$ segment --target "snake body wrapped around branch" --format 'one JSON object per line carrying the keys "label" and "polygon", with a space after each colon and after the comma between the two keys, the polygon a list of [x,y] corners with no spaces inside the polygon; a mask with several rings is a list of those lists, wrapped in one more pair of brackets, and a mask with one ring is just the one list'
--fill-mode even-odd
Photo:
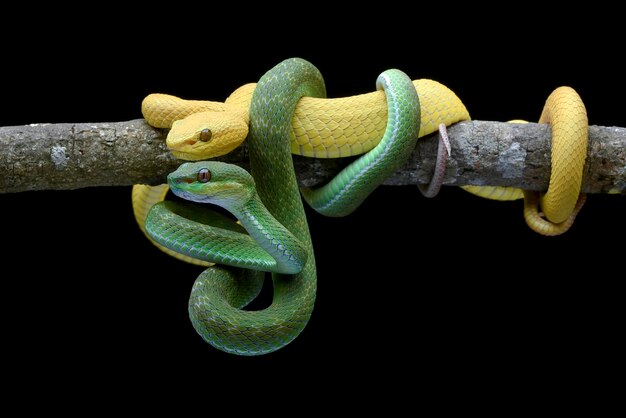
{"label": "snake body wrapped around branch", "polygon": [[[162,246],[192,259],[273,273],[274,301],[270,307],[260,311],[245,311],[240,309],[259,293],[262,276],[257,272],[246,271],[242,276],[229,267],[211,266],[196,280],[190,299],[189,310],[193,325],[207,342],[227,352],[244,355],[256,355],[271,352],[287,344],[301,332],[312,312],[316,289],[316,275],[312,244],[293,166],[290,147],[290,123],[294,107],[302,96],[323,96],[325,92],[323,80],[317,69],[304,60],[292,59],[283,62],[264,75],[256,88],[250,108],[250,130],[248,136],[252,178],[240,167],[211,161],[184,164],[167,178],[173,193],[188,200],[220,205],[237,217],[249,235],[237,230],[234,225],[223,229],[215,228],[215,222],[197,222],[186,218],[179,208],[167,202],[155,205],[148,216],[146,226],[149,235]],[[319,189],[304,191],[306,198],[320,211],[337,217],[350,213],[388,176],[408,159],[418,137],[420,114],[419,99],[407,76],[396,70],[389,70],[379,76],[376,86],[388,95],[389,120],[381,142],[364,156],[356,160],[327,185]]]}
{"label": "snake body wrapped around branch", "polygon": [[[353,156],[372,151],[381,141],[386,131],[390,114],[386,94],[380,91],[342,98],[302,97],[297,103],[290,122],[289,142],[291,153],[310,157],[333,158]],[[177,158],[193,161],[209,159],[228,153],[241,144],[247,137],[250,120],[249,109],[257,84],[251,82],[235,90],[224,102],[185,100],[165,94],[152,94],[145,98],[142,104],[142,112],[147,122],[153,126],[163,128],[171,128],[167,138],[167,146]],[[419,97],[421,113],[417,121],[419,125],[419,138],[435,132],[441,124],[448,126],[460,121],[469,119],[469,114],[460,99],[447,87],[433,80],[423,79],[411,82]],[[134,214],[138,224],[145,234],[145,222],[151,207],[164,199],[168,191],[168,186],[134,185],[132,196]],[[155,245],[166,253],[184,261],[207,267],[210,263],[177,253],[151,240]],[[332,209],[323,212],[335,216],[339,213]],[[336,182],[326,186],[326,191],[337,186]],[[382,146],[375,154],[385,153]],[[319,190],[315,193],[319,195],[323,192]]]}
{"label": "snake body wrapped around branch", "polygon": [[[318,212],[331,216],[343,216],[353,211],[377,185],[407,160],[417,137],[470,117],[461,101],[445,86],[430,80],[418,80],[413,82],[400,72],[389,71],[380,75],[377,85],[381,91],[340,99],[326,99],[321,76],[312,65],[301,59],[285,60],[265,75],[257,84],[248,84],[236,90],[224,103],[181,100],[171,96],[156,94],[145,99],[142,108],[147,121],[155,126],[171,128],[167,145],[180,159],[201,160],[228,153],[248,137],[253,180],[235,169],[212,162],[185,165],[170,176],[170,186],[175,193],[190,200],[215,203],[229,210],[241,221],[247,233],[238,224],[215,230],[214,220],[199,223],[190,219],[196,216],[170,203],[153,204],[164,199],[167,187],[134,186],[133,197],[136,218],[142,228],[147,219],[147,233],[161,249],[188,262],[205,265],[215,262],[274,273],[274,302],[270,308],[255,313],[241,310],[260,290],[262,278],[257,272],[236,273],[231,267],[211,267],[199,277],[192,292],[190,314],[197,330],[210,344],[229,352],[246,355],[264,354],[280,348],[298,335],[310,317],[315,297],[315,269],[313,251],[291,160],[291,153],[320,157],[337,157],[367,153],[338,174],[328,185],[316,190],[302,190],[303,196]],[[571,88],[559,88],[549,97],[541,121],[553,125],[553,180],[547,194],[541,198],[535,193],[525,192],[525,219],[532,229],[546,235],[557,235],[569,229],[585,198],[578,198],[586,149],[587,121],[582,101]],[[498,200],[510,200],[522,197],[522,190],[479,186],[465,189],[481,196]],[[255,187],[259,192],[243,196],[237,193]],[[538,204],[544,209],[545,217],[537,210]],[[438,167],[440,177],[445,168]]]}

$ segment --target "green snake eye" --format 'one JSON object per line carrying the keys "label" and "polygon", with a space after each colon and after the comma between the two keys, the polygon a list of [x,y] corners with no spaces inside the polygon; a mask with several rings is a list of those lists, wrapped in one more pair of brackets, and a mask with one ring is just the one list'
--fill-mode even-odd
{"label": "green snake eye", "polygon": [[199,138],[201,142],[209,142],[212,136],[212,132],[210,129],[206,128],[200,132],[200,134]]}
{"label": "green snake eye", "polygon": [[206,183],[206,182],[210,181],[211,177],[211,173],[207,168],[203,168],[198,171],[197,180],[202,183]]}

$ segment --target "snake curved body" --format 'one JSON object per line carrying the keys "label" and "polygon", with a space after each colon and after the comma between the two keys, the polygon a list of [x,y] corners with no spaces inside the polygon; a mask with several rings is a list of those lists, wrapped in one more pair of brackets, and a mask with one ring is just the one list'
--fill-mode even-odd
{"label": "snake curved body", "polygon": [[[290,123],[290,146],[292,154],[318,158],[338,158],[363,154],[376,146],[383,137],[388,119],[388,108],[385,92],[379,91],[341,98],[322,98],[304,97],[298,102]],[[168,134],[167,144],[174,154],[189,159],[200,159],[211,158],[229,153],[246,138],[239,133],[239,128],[230,128],[224,141],[213,138],[205,146],[200,142],[190,143],[191,132],[200,130],[197,120],[185,120],[190,114],[202,113],[202,117],[213,115],[218,118],[232,120],[238,118],[247,123],[246,112],[257,84],[249,83],[235,90],[224,102],[185,100],[165,94],[151,94],[142,101],[142,114],[149,124],[156,127],[169,128],[177,121],[177,132]],[[471,118],[465,106],[452,90],[442,84],[430,79],[419,79],[412,82],[419,97],[421,110],[419,138],[437,131],[441,122],[447,126]],[[233,141],[229,134],[236,130],[237,140]]]}
{"label": "snake curved body", "polygon": [[[226,232],[189,219],[193,214],[177,215],[185,211],[172,202],[155,203],[163,199],[168,186],[136,186],[133,191],[135,214],[140,227],[146,221],[147,232],[165,252],[201,266],[219,262],[227,265],[207,269],[196,281],[190,302],[190,315],[197,330],[210,344],[229,352],[246,355],[262,354],[276,350],[295,338],[304,327],[312,311],[316,290],[314,256],[291,160],[291,153],[320,157],[336,157],[369,152],[349,166],[328,185],[318,190],[302,190],[304,197],[319,212],[332,216],[342,216],[350,212],[387,176],[406,160],[416,137],[470,117],[465,107],[449,89],[431,80],[410,81],[403,73],[386,72],[405,93],[401,107],[389,92],[390,81],[381,75],[378,87],[386,90],[342,99],[324,99],[323,82],[315,67],[303,60],[291,59],[280,64],[265,75],[257,85],[251,84],[239,88],[223,103],[180,100],[168,95],[150,95],[141,107],[147,120],[156,126],[171,127],[167,145],[180,159],[199,160],[214,157],[230,151],[248,136],[253,174],[260,197],[252,207],[260,216],[233,209],[251,235],[244,234],[237,225],[226,227]],[[532,229],[545,235],[558,235],[570,227],[584,200],[584,195],[578,198],[586,150],[587,120],[582,101],[571,88],[559,88],[548,98],[540,123],[551,123],[553,132],[551,187],[545,195],[511,188],[467,187],[468,191],[496,200],[509,200],[525,196],[524,217]],[[259,293],[263,279],[255,270],[274,271],[274,302],[270,308],[256,313],[240,310]],[[199,166],[183,165],[173,176],[172,190],[180,194],[180,186],[192,184],[195,171],[207,169]],[[251,238],[255,228],[273,229],[277,225],[286,232],[261,249]],[[278,260],[286,252],[294,257],[286,264]],[[206,162],[215,172],[226,171],[216,163]],[[247,267],[246,273],[235,272],[231,266]],[[203,201],[193,192],[188,192],[188,199]]]}
{"label": "snake curved body", "polygon": [[420,128],[421,108],[419,97],[411,83],[410,78],[398,70],[388,70],[379,76],[377,83],[377,88],[386,92],[388,112],[388,119],[383,137],[374,148],[339,172],[329,183],[316,189],[306,188],[302,189],[302,195],[309,205],[318,212],[327,216],[345,216],[351,213],[386,179],[405,163],[409,158],[418,138]]}
{"label": "snake curved body", "polygon": [[[370,151],[380,143],[384,135],[389,117],[388,103],[385,93],[380,91],[340,98],[303,97],[298,101],[290,121],[290,151],[294,154],[319,158],[334,158],[358,155]],[[241,144],[248,132],[249,116],[248,111],[257,83],[249,83],[238,88],[223,102],[191,100],[184,100],[167,94],[151,94],[142,101],[142,113],[149,124],[161,128],[173,128],[167,138],[167,145],[177,157],[186,160],[204,160],[225,154]],[[467,110],[461,100],[447,87],[433,80],[421,79],[412,82],[420,101],[419,138],[438,130],[440,124],[449,125],[470,118]],[[134,215],[141,230],[145,233],[145,223],[151,207],[162,200],[167,192],[167,185],[156,186],[134,185],[132,199]],[[187,262],[208,267],[208,262],[180,255],[156,243],[146,235],[156,246],[168,254]],[[214,130],[212,139],[206,143],[199,140],[202,129]],[[338,213],[332,210],[324,210],[325,214]],[[335,208],[342,205],[335,202]]]}
{"label": "snake curved body", "polygon": [[[553,126],[552,171],[549,191],[542,197],[534,193],[508,187],[464,186],[465,190],[482,197],[497,200],[516,200],[524,197],[524,218],[532,230],[544,235],[558,235],[568,230],[584,202],[584,197],[579,195],[587,143],[587,116],[582,100],[572,88],[563,87],[553,91],[545,105],[539,123],[549,123]],[[387,116],[386,100],[381,91],[344,98],[332,99],[304,97],[297,104],[291,122],[291,152],[297,154],[322,158],[355,155],[371,150],[381,139]],[[186,101],[173,96],[158,94],[149,95],[142,104],[142,111],[148,123],[160,127],[171,127],[175,122],[179,124],[176,135],[168,135],[168,145],[178,157],[189,159],[202,159],[214,157],[228,152],[241,143],[247,132],[248,114],[245,110],[249,105],[256,84],[247,84],[236,90],[224,103],[205,101]],[[422,107],[420,137],[433,132],[439,124],[449,125],[456,122],[469,119],[469,114],[463,104],[450,89],[432,80],[415,80],[413,84],[418,92]],[[133,191],[133,205],[136,218],[142,230],[149,208],[161,199],[167,189],[136,185]],[[198,148],[198,141],[188,140],[203,126],[199,120],[217,118],[238,127],[227,129],[223,139]],[[202,261],[183,258],[190,262],[205,265]],[[545,215],[540,214],[538,207],[543,209]]]}
{"label": "snake curved body", "polygon": [[[528,226],[537,233],[548,236],[559,235],[569,230],[586,199],[585,195],[580,193],[588,142],[588,121],[585,107],[579,95],[571,87],[559,87],[550,94],[544,106],[539,122],[551,125],[552,131],[551,160],[551,174],[548,190],[544,193],[523,190],[509,187],[465,186],[464,189],[481,197],[497,200],[516,200],[524,197],[524,218]],[[527,123],[522,120],[515,120],[510,123]]]}
{"label": "snake curved body", "polygon": [[[301,59],[290,59],[279,64],[263,76],[256,87],[250,107],[250,128],[248,136],[252,178],[240,167],[217,162],[201,162],[184,164],[167,178],[173,193],[189,200],[218,204],[233,213],[241,222],[250,235],[243,235],[233,225],[223,230],[179,216],[180,209],[170,202],[159,203],[150,212],[146,225],[149,235],[163,246],[197,260],[223,263],[232,266],[273,272],[274,300],[270,307],[261,311],[248,312],[240,309],[260,290],[258,274],[247,272],[244,280],[230,267],[216,266],[208,268],[196,281],[190,299],[189,310],[193,325],[208,343],[227,352],[244,355],[255,355],[269,353],[287,344],[301,332],[312,312],[316,289],[316,276],[313,249],[291,157],[290,134],[292,115],[301,97],[326,95],[323,80],[316,67]],[[409,78],[399,70],[389,70],[378,76],[377,87],[387,95],[388,119],[382,140],[376,147],[344,170],[334,181],[320,189],[307,191],[306,195],[318,210],[339,216],[350,212],[379,184],[410,156],[419,132],[420,102]]]}

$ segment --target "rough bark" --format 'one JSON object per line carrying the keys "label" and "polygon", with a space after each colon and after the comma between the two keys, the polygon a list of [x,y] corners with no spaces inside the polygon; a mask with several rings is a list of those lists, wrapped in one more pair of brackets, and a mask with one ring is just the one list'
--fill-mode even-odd
{"label": "rough bark", "polygon": [[[24,126],[0,127],[0,194],[35,190],[72,189],[94,186],[130,185],[135,183],[156,184],[164,182],[166,175],[180,164],[165,148],[166,131],[150,127],[141,119],[126,122],[102,123],[36,124]],[[461,122],[448,129],[452,148],[444,184],[457,186],[466,184],[510,186],[533,190],[545,190],[548,186],[550,171],[550,130],[549,126],[529,123],[521,125],[481,121]],[[626,128],[592,126],[589,130],[589,143],[582,190],[589,193],[626,192]],[[431,135],[419,140],[410,162],[384,183],[388,185],[409,185],[428,182],[432,173],[437,144],[437,136]],[[313,186],[328,180],[346,163],[346,159],[315,159],[294,156],[295,165],[301,185]],[[246,145],[219,159],[247,167]]]}

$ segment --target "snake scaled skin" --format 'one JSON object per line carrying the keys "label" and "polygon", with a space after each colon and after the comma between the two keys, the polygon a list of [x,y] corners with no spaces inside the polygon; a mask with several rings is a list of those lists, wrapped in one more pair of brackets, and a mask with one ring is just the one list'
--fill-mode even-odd
{"label": "snake scaled skin", "polygon": [[[274,300],[270,307],[261,311],[251,312],[240,310],[260,289],[258,276],[246,271],[247,279],[241,279],[231,267],[216,266],[208,268],[196,281],[190,298],[189,311],[194,327],[207,342],[227,352],[243,355],[258,355],[275,351],[293,340],[304,328],[313,309],[316,287],[316,275],[312,244],[293,167],[290,145],[290,123],[294,109],[300,98],[307,95],[323,96],[325,92],[323,80],[315,67],[302,59],[290,59],[279,64],[262,77],[255,91],[250,108],[249,148],[252,178],[240,167],[217,162],[201,162],[184,164],[168,177],[168,183],[175,194],[192,201],[218,204],[233,213],[259,246],[255,246],[234,230],[221,231],[177,215],[170,202],[160,203],[151,210],[146,223],[147,232],[158,243],[195,259],[273,272]],[[308,199],[323,212],[337,216],[351,212],[369,193],[410,156],[419,132],[420,104],[418,96],[408,77],[398,70],[388,70],[379,76],[376,88],[384,90],[387,97],[389,119],[382,139],[376,147],[349,166],[324,188],[304,191]]]}
{"label": "snake scaled skin", "polygon": [[[540,122],[552,124],[553,138],[550,190],[544,199],[534,193],[506,187],[464,186],[465,190],[482,197],[497,200],[515,200],[524,197],[524,218],[532,230],[544,235],[558,235],[568,230],[585,200],[584,195],[579,197],[582,172],[586,155],[587,133],[587,116],[582,100],[572,88],[562,87],[555,90],[547,101]],[[166,143],[173,153],[181,158],[193,160],[211,158],[228,152],[241,143],[247,134],[248,114],[245,110],[249,104],[256,85],[248,84],[236,90],[224,103],[204,101],[189,101],[162,94],[149,95],[142,104],[142,111],[147,121],[154,126],[172,127]],[[304,97],[299,101],[291,121],[291,153],[321,158],[354,155],[370,150],[381,139],[387,112],[384,95],[378,92],[344,98],[332,99]],[[469,118],[469,114],[457,96],[444,86],[431,80],[417,80],[412,82],[419,94],[422,107],[420,137],[436,130],[440,124],[448,125]],[[162,199],[168,188],[138,185],[133,188],[133,205],[136,219],[142,230],[149,208]],[[210,126],[216,132],[209,141],[203,141],[200,132]],[[554,216],[555,212],[568,213],[568,217]],[[184,257],[186,261],[207,264]],[[546,214],[542,217],[539,213],[538,206]],[[177,254],[162,248],[172,256]]]}
{"label": "snake scaled skin", "polygon": [[[582,103],[573,90],[565,88],[561,88],[556,90],[554,96],[560,98],[564,97],[568,100],[547,100],[545,113],[551,112],[554,115],[552,119],[554,136],[564,138],[566,143],[572,136],[562,127],[578,127],[578,131],[582,133],[581,137],[586,141],[586,116]],[[525,206],[525,216],[529,225],[534,229],[544,234],[556,234],[561,233],[569,227],[573,221],[575,215],[580,208],[584,199],[583,195],[575,205],[573,212],[565,221],[559,222],[548,222],[540,217],[536,208],[533,204],[538,200],[535,194],[526,193]],[[201,133],[203,129],[193,128],[186,134],[196,135],[195,139],[188,137],[184,141],[183,145],[192,147],[183,148],[178,150],[178,154],[187,158],[194,159],[198,159],[198,155],[203,154],[194,153],[194,144],[203,142]],[[484,194],[486,189],[492,195],[486,197],[494,198],[494,192],[501,199],[506,200],[513,196],[518,196],[519,192],[513,189],[493,188],[485,189],[484,187],[478,189],[480,193]],[[580,158],[581,154],[583,163],[579,163],[581,168],[584,162],[585,146],[581,146],[579,141],[579,145],[575,150],[573,158]],[[187,118],[180,122],[194,121],[194,124],[204,123],[204,116],[194,114],[194,118]],[[556,163],[553,162],[552,170],[557,173],[562,172],[563,166],[563,162],[557,159]],[[230,111],[222,109],[218,113],[219,117],[217,119],[221,121],[230,117]],[[563,149],[570,149],[569,145],[565,144],[560,146],[553,144],[553,150],[560,150],[555,154],[563,153]],[[203,152],[206,154],[207,150],[211,150],[211,146],[215,146],[218,148],[219,141],[209,141],[209,147],[205,147]],[[578,112],[571,112],[572,103],[578,104]],[[172,133],[177,132],[181,132],[181,129],[173,129]],[[292,129],[296,120],[295,116],[292,120]],[[170,143],[171,148],[177,149],[177,145],[172,146]],[[550,216],[545,214],[549,221],[551,221]],[[246,102],[240,97],[234,101],[240,100]],[[323,132],[318,127],[316,132]],[[324,122],[332,124],[332,120]],[[574,194],[577,196],[579,187]],[[560,176],[564,178],[567,180],[568,176]],[[237,93],[230,97],[237,97]],[[562,123],[555,123],[555,121],[561,121]],[[568,114],[574,114],[573,118]],[[542,116],[542,121],[546,121]],[[557,198],[558,203],[561,199]],[[556,189],[559,189],[558,184]],[[240,115],[239,118],[244,117]]]}
{"label": "snake scaled skin", "polygon": [[[386,130],[389,115],[386,94],[380,90],[375,92],[340,98],[303,97],[297,104],[290,125],[290,147],[291,153],[318,158],[335,158],[362,154],[371,150],[379,144]],[[142,112],[147,122],[152,126],[171,129],[167,138],[167,146],[177,158],[189,160],[209,159],[229,152],[241,143],[248,133],[249,117],[248,109],[257,83],[249,83],[235,90],[224,102],[185,100],[165,94],[151,94],[142,101]],[[438,130],[441,124],[448,126],[456,122],[469,119],[469,114],[460,99],[447,87],[433,80],[423,79],[411,82],[420,100],[419,138]],[[139,227],[145,233],[145,222],[151,207],[164,199],[168,189],[167,185],[154,186],[134,185],[132,195],[133,211]],[[211,263],[179,254],[166,248],[151,240],[160,249],[172,256],[197,265],[207,266]],[[202,135],[209,131],[211,135]]]}
{"label": "snake scaled skin", "polygon": [[[552,92],[546,101],[539,122],[550,124],[552,132],[551,159],[551,172],[548,190],[543,194],[514,188],[502,187],[465,186],[464,189],[479,196],[496,200],[514,200],[524,197],[524,217],[527,224],[533,231],[546,236],[560,235],[569,230],[586,199],[585,195],[580,192],[582,183],[583,171],[587,153],[588,139],[588,121],[585,107],[580,97],[575,90],[569,87],[559,87]],[[510,122],[519,123],[527,123],[517,120]],[[541,207],[542,213],[538,212]]]}

